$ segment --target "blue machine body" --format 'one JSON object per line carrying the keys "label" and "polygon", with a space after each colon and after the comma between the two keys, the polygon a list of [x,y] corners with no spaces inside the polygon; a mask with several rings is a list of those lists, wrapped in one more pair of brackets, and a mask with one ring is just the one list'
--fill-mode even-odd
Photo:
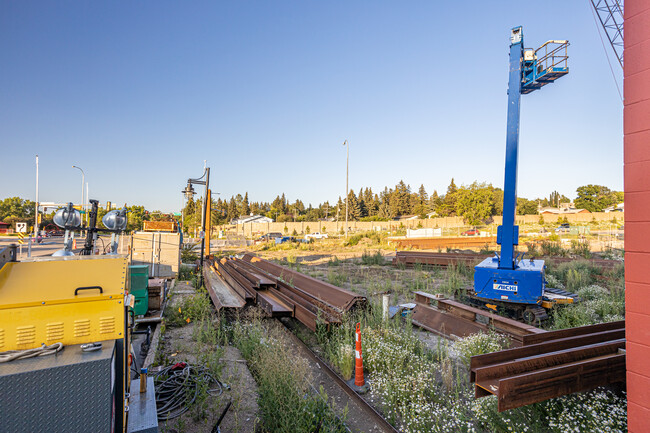
{"label": "blue machine body", "polygon": [[522,304],[536,304],[541,302],[545,287],[545,266],[543,260],[520,260],[515,269],[500,269],[498,256],[486,259],[475,267],[474,288],[477,297],[488,300]]}
{"label": "blue machine body", "polygon": [[[543,86],[568,73],[566,49],[568,41],[549,41],[536,51],[524,49],[523,33],[521,27],[515,27],[511,32],[508,96],[507,132],[505,167],[503,215],[503,221],[497,232],[497,242],[500,246],[500,255],[485,260],[475,267],[474,288],[477,297],[487,300],[524,304],[536,304],[541,302],[545,290],[544,260],[522,260],[517,257],[515,249],[519,242],[519,228],[515,223],[517,191],[518,151],[521,94],[527,94]],[[537,53],[544,47],[543,57],[538,58]],[[553,43],[558,47],[552,48]]]}

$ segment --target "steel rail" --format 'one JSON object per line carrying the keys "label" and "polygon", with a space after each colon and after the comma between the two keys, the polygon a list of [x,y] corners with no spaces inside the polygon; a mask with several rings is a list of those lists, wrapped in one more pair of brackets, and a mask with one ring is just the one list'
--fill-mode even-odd
{"label": "steel rail", "polygon": [[[393,264],[403,264],[407,266],[412,266],[416,264],[425,265],[447,266],[451,264],[456,264],[461,262],[468,263],[477,263],[492,255],[469,253],[448,253],[405,251],[398,251],[393,261]],[[599,259],[584,259],[593,265],[604,268],[612,269],[623,263],[615,260]],[[562,257],[541,257],[546,261],[552,263],[564,263],[583,259],[577,259]]]}
{"label": "steel rail", "polygon": [[357,393],[325,362],[315,353],[301,340],[297,337],[285,323],[279,321],[291,339],[301,351],[305,355],[320,366],[322,371],[326,373],[366,414],[386,433],[401,433],[393,426],[374,408]]}

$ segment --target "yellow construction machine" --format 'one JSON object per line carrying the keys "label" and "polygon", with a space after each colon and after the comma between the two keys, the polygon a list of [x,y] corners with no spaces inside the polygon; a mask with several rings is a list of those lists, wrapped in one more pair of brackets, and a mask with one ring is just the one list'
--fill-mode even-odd
{"label": "yellow construction machine", "polygon": [[[153,380],[149,377],[150,390],[130,398],[131,343],[130,338],[134,317],[128,313],[134,299],[129,293],[128,259],[126,255],[64,255],[16,260],[16,246],[11,246],[0,251],[0,432],[127,432],[127,415],[135,418],[148,411],[146,415],[156,420]],[[154,427],[129,429],[134,432],[157,431],[157,420]],[[134,406],[134,400],[143,403]]]}

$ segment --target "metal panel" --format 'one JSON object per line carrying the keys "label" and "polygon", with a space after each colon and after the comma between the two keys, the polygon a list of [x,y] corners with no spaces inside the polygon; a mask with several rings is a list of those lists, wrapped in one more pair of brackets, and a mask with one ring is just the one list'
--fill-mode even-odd
{"label": "metal panel", "polygon": [[124,298],[126,277],[126,256],[72,257],[9,263],[0,270],[0,351],[29,349],[56,342],[67,345],[123,338]]}
{"label": "metal panel", "polygon": [[154,380],[150,375],[147,379],[147,384],[146,393],[140,395],[140,378],[133,380],[130,387],[131,395],[129,402],[128,422],[127,427],[127,433],[158,433],[158,427],[157,410],[156,406]]}
{"label": "metal panel", "polygon": [[104,341],[102,350],[95,352],[82,352],[79,345],[65,347],[62,352],[56,355],[14,361],[0,365],[0,432],[64,432],[68,433],[85,432],[111,432],[113,413],[113,392],[121,392],[116,364],[115,341]]}

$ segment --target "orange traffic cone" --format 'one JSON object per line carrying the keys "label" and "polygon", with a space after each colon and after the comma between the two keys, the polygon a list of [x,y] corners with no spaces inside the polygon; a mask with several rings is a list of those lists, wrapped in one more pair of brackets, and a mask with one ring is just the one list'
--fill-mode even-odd
{"label": "orange traffic cone", "polygon": [[361,338],[360,323],[357,323],[356,328],[356,332],[355,339],[356,343],[355,358],[355,386],[362,387],[366,384],[365,383],[363,372],[363,364],[361,344]]}
{"label": "orange traffic cone", "polygon": [[73,239],[73,249],[76,249],[76,239]]}

